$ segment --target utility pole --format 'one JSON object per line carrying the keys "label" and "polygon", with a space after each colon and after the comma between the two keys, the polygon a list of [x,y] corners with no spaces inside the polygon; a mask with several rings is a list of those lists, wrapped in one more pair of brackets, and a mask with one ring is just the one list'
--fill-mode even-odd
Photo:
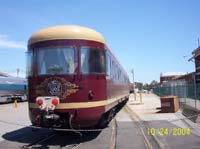
{"label": "utility pole", "polygon": [[17,77],[19,77],[19,74],[20,70],[21,69],[17,68]]}
{"label": "utility pole", "polygon": [[197,97],[197,93],[196,80],[196,74],[194,74],[194,79],[193,77],[194,81],[194,90],[195,102],[195,111],[196,109],[196,103]]}
{"label": "utility pole", "polygon": [[[196,100],[197,100],[197,84],[196,84],[196,73],[194,75],[195,110],[196,110]],[[200,48],[199,36],[197,40],[198,40],[198,48]],[[195,64],[196,65],[196,64]],[[196,66],[195,66],[196,67]]]}
{"label": "utility pole", "polygon": [[131,71],[133,79],[133,90],[135,94],[135,88],[134,75],[134,69],[131,70]]}

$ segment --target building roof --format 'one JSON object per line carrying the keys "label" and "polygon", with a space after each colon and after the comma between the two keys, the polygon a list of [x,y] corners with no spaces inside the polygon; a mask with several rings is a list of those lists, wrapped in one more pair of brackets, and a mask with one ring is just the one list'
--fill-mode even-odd
{"label": "building roof", "polygon": [[200,47],[198,47],[191,53],[194,54],[195,54],[195,53],[200,51]]}
{"label": "building roof", "polygon": [[175,77],[174,80],[179,80],[184,79],[187,80],[185,79],[190,80],[192,81],[193,77],[195,74],[195,72],[189,72],[191,73],[187,73],[187,74]]}
{"label": "building roof", "polygon": [[0,72],[0,76],[5,77],[9,76],[9,75],[3,72]]}
{"label": "building roof", "polygon": [[103,36],[98,32],[92,29],[86,28],[87,27],[75,26],[72,25],[70,26],[65,25],[66,26],[56,26],[43,29],[36,32],[30,37],[28,41],[28,45],[32,44],[37,42],[50,40],[63,39],[77,39],[88,40],[97,41],[105,44],[106,42]]}
{"label": "building roof", "polygon": [[10,76],[6,77],[0,76],[0,84],[26,84],[27,82],[28,81],[24,78],[12,77]]}
{"label": "building roof", "polygon": [[161,77],[174,76],[179,76],[187,74],[184,72],[165,72],[167,73],[163,73],[162,72]]}

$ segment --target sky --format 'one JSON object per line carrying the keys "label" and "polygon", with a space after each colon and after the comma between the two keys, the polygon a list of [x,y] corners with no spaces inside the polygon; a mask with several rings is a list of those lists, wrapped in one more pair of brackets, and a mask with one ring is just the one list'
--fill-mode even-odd
{"label": "sky", "polygon": [[200,25],[199,12],[200,0],[112,0],[53,0],[22,0],[18,1],[8,0],[0,0],[0,70],[16,76],[17,69],[20,69],[20,75],[25,77],[26,67],[26,58],[27,42],[32,33],[39,30],[50,26],[61,25],[78,25],[88,27],[96,30],[102,34],[120,62],[129,75],[132,82],[132,77],[131,70],[134,69],[134,77],[137,82],[149,83],[153,80],[159,81],[160,74],[168,72],[190,72],[195,71],[194,63],[188,60],[192,55],[192,51],[198,47],[197,40],[200,35]]}

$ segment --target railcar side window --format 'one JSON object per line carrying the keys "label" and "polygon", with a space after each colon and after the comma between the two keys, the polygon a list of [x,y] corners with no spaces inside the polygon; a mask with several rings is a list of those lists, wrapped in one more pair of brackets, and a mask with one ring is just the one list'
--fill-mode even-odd
{"label": "railcar side window", "polygon": [[27,66],[26,73],[27,78],[28,77],[33,75],[32,66],[33,55],[32,51],[28,51],[30,52],[27,52],[27,59],[26,63],[27,61],[26,68]]}
{"label": "railcar side window", "polygon": [[37,50],[37,61],[38,75],[42,75],[49,74],[47,75],[62,74],[73,74],[75,71],[74,53],[74,49],[73,48],[65,47],[50,47],[48,48],[41,48]]}
{"label": "railcar side window", "polygon": [[115,75],[114,77],[115,73],[115,70],[114,61],[112,61],[111,69],[112,67],[111,72],[112,70],[111,74],[113,75],[111,75],[114,80]]}
{"label": "railcar side window", "polygon": [[110,75],[111,72],[110,71],[111,67],[110,69],[111,66],[111,62],[110,57],[107,52],[106,57],[106,63],[107,75]]}
{"label": "railcar side window", "polygon": [[105,56],[105,51],[100,49],[90,48],[81,48],[80,51],[81,65],[80,63],[81,67],[81,73],[87,74],[88,73],[106,73]]}

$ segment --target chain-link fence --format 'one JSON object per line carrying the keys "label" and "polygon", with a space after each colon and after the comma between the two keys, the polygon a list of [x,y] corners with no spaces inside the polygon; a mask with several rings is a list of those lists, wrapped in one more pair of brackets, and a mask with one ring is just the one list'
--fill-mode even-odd
{"label": "chain-link fence", "polygon": [[196,85],[196,89],[195,90],[195,85],[191,84],[187,85],[183,85],[171,86],[160,86],[153,88],[153,92],[159,96],[163,96],[170,95],[178,96],[180,98],[187,98],[200,99],[200,85]]}
{"label": "chain-link fence", "polygon": [[179,84],[175,83],[177,84],[167,84],[159,86],[153,88],[153,92],[159,96],[166,96],[171,95],[180,97],[179,98],[180,102],[183,102],[188,105],[195,108],[200,110],[200,84],[184,84],[186,83]]}

